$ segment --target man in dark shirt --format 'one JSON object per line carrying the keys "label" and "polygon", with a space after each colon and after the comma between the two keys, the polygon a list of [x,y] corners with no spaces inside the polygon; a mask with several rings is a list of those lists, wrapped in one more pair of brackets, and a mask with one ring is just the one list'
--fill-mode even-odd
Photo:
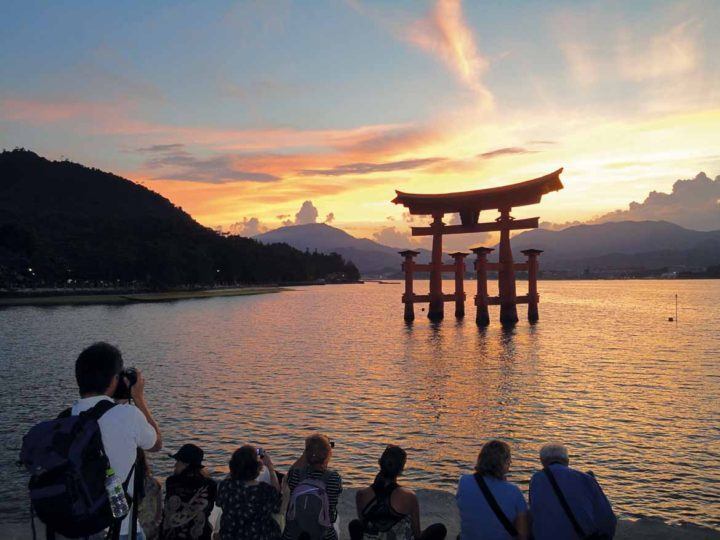
{"label": "man in dark shirt", "polygon": [[187,444],[181,447],[179,451],[171,456],[176,459],[175,474],[167,479],[166,488],[165,505],[160,537],[164,540],[210,540],[212,533],[212,528],[209,522],[209,517],[213,509],[217,493],[216,482],[211,478],[202,464],[204,453],[197,445]]}

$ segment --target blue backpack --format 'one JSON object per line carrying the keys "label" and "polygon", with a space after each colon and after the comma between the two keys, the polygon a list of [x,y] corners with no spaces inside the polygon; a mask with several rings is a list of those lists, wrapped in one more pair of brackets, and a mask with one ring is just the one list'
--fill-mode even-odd
{"label": "blue backpack", "polygon": [[[50,538],[56,532],[68,538],[81,538],[95,534],[111,526],[119,531],[119,521],[113,518],[105,486],[106,474],[109,464],[103,445],[98,419],[116,404],[112,401],[102,400],[92,408],[76,416],[71,416],[70,410],[65,411],[56,419],[36,424],[24,437],[19,459],[32,476],[29,482],[29,490],[32,512],[45,524]],[[127,493],[127,481],[124,486]]]}

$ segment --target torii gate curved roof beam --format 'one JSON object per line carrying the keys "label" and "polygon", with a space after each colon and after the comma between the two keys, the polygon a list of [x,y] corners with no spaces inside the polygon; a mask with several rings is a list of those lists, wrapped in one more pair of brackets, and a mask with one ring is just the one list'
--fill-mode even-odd
{"label": "torii gate curved roof beam", "polygon": [[543,195],[551,192],[560,190],[564,187],[559,177],[564,168],[560,168],[554,172],[544,176],[518,183],[502,186],[471,191],[439,194],[413,194],[396,191],[397,196],[391,201],[396,204],[401,204],[409,209],[410,214],[419,215],[430,215],[438,213],[460,213],[463,222],[476,222],[478,213],[483,210],[496,209],[508,209],[514,207],[536,204],[540,202]]}

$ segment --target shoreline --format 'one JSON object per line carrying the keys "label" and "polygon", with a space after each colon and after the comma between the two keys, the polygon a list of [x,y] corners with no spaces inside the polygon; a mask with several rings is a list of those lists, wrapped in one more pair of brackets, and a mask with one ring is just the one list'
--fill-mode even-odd
{"label": "shoreline", "polygon": [[[720,531],[693,524],[670,524],[656,518],[641,518],[636,520],[620,517],[614,539],[620,540],[720,540]],[[420,489],[415,491],[418,495],[421,511],[421,526],[426,527],[433,523],[443,523],[448,529],[447,540],[455,540],[459,532],[459,519],[454,494],[443,490],[427,489]],[[359,488],[346,488],[341,495],[338,505],[338,515],[341,540],[349,539],[347,528],[350,521],[356,517],[355,502],[355,494]],[[28,521],[23,523],[0,523],[0,537],[4,540],[28,540],[32,538],[30,523]],[[38,536],[43,538],[43,527],[38,526]],[[211,517],[211,524],[215,521]]]}
{"label": "shoreline", "polygon": [[264,287],[243,287],[220,289],[209,289],[154,292],[110,292],[103,294],[84,293],[80,291],[67,294],[48,294],[0,297],[0,307],[11,307],[32,306],[36,307],[49,306],[78,305],[95,305],[104,304],[119,305],[139,303],[150,303],[169,302],[181,300],[271,294],[291,290],[289,287],[274,286]]}

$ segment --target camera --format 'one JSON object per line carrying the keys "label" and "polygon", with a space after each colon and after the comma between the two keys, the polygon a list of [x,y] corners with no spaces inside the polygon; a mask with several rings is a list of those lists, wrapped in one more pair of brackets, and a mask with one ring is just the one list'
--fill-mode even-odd
{"label": "camera", "polygon": [[260,447],[259,447],[257,448],[256,449],[257,455],[260,459],[261,458],[264,456],[264,449]]}
{"label": "camera", "polygon": [[137,371],[134,367],[130,367],[123,370],[119,373],[119,379],[117,387],[112,397],[116,400],[129,400],[131,397],[131,388],[137,381]]}

